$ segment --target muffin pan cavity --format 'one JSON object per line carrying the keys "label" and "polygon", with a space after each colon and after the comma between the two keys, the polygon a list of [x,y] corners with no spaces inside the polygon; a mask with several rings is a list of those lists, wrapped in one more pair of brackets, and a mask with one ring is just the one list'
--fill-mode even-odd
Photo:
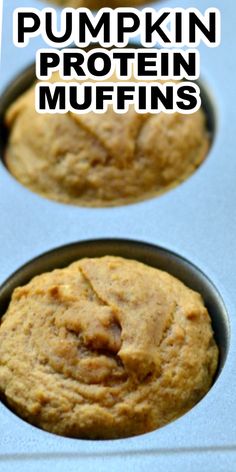
{"label": "muffin pan cavity", "polygon": [[[21,73],[9,86],[2,96],[0,112],[0,120],[3,131],[0,148],[4,163],[13,176],[32,191],[46,198],[77,206],[102,207],[120,206],[154,198],[170,190],[179,185],[197,171],[198,167],[204,164],[215,136],[217,116],[214,100],[209,93],[207,85],[201,79],[198,83],[201,89],[203,115],[200,110],[195,116],[158,115],[150,116],[147,120],[132,113],[126,116],[120,116],[118,120],[111,113],[105,118],[101,115],[91,117],[86,125],[86,118],[70,115],[65,116],[45,115],[45,118],[35,116],[31,102],[34,94],[28,95],[15,121],[15,111],[9,115],[10,129],[9,136],[3,119],[10,105],[35,82],[34,65]],[[22,120],[23,131],[26,127],[27,120],[36,125],[31,130],[34,140],[26,136],[20,129]],[[33,156],[34,162],[28,163],[27,152],[30,160]],[[172,135],[168,135],[169,126],[172,130]],[[32,170],[28,176],[28,164]],[[46,157],[44,149],[49,149]],[[136,134],[134,139],[132,126]],[[14,136],[13,140],[9,138],[10,134]],[[48,129],[50,139],[46,136]],[[8,154],[5,153],[9,144]],[[60,135],[56,132],[60,128]],[[122,141],[118,136],[122,134]],[[41,135],[38,131],[42,128]],[[25,108],[25,113],[21,112]]]}
{"label": "muffin pan cavity", "polygon": [[211,317],[213,329],[216,341],[220,351],[220,358],[216,378],[222,370],[226,360],[230,339],[230,330],[227,312],[222,299],[216,288],[213,284],[203,272],[190,262],[178,255],[166,249],[153,245],[142,242],[122,239],[99,239],[79,242],[64,246],[48,252],[33,260],[22,267],[3,283],[0,289],[0,317],[4,314],[7,309],[13,290],[29,282],[33,277],[42,273],[51,271],[56,268],[63,268],[75,261],[84,258],[91,258],[107,256],[107,255],[116,256],[139,261],[150,266],[167,272],[183,282],[188,287],[200,293]]}
{"label": "muffin pan cavity", "polygon": [[[31,65],[19,74],[9,85],[3,93],[1,97],[0,108],[0,124],[3,129],[3,133],[1,136],[0,145],[0,149],[3,153],[7,142],[7,132],[6,128],[4,124],[4,117],[7,110],[11,104],[25,92],[28,90],[35,80],[35,65]],[[217,131],[217,116],[218,112],[217,107],[215,100],[210,91],[210,84],[207,84],[203,78],[195,82],[197,82],[201,90],[202,107],[204,111],[206,117],[206,121],[207,127],[211,140],[211,144],[213,143],[216,131]],[[139,47],[136,43],[133,47]]]}

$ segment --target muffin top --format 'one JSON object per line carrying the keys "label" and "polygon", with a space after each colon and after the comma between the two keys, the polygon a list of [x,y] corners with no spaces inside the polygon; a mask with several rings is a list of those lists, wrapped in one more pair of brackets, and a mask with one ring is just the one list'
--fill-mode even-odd
{"label": "muffin top", "polygon": [[218,359],[218,349],[214,340],[210,318],[200,295],[169,274],[136,261],[110,256],[100,258],[83,259],[73,263],[69,267],[40,275],[32,279],[26,286],[15,289],[11,302],[0,327],[0,390],[9,406],[27,421],[48,431],[61,435],[84,438],[118,438],[144,433],[164,425],[183,414],[202,398],[211,386]]}
{"label": "muffin top", "polygon": [[96,10],[105,7],[117,8],[120,7],[134,7],[139,6],[146,3],[152,3],[148,0],[107,0],[109,1],[101,0],[43,0],[46,1],[52,4],[56,4],[62,7],[67,7],[78,8],[82,7]]}
{"label": "muffin top", "polygon": [[[12,104],[8,110],[5,119],[9,132],[9,137],[5,155],[5,163],[11,173],[25,186],[44,197],[69,204],[98,207],[122,205],[152,197],[176,185],[189,176],[205,159],[209,146],[209,137],[204,113],[201,109],[193,114],[166,114],[162,112],[157,114],[138,114],[132,106],[126,114],[116,114],[111,106],[103,115],[91,112],[84,114],[40,114],[35,111],[35,85]],[[53,74],[51,81],[58,81],[58,74]]]}

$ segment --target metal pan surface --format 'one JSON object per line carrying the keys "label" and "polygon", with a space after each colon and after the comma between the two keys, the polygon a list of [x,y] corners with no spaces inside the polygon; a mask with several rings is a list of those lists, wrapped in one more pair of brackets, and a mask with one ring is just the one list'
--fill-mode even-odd
{"label": "metal pan surface", "polygon": [[[236,321],[235,317],[236,297],[236,243],[235,179],[236,175],[235,142],[236,109],[235,105],[235,66],[234,53],[236,45],[234,18],[235,5],[233,0],[211,2],[207,0],[164,0],[152,5],[170,7],[197,7],[202,11],[211,6],[218,7],[222,13],[222,45],[214,50],[201,45],[201,80],[211,105],[216,125],[213,143],[207,159],[194,175],[178,187],[159,197],[135,204],[114,208],[94,209],[75,207],[46,200],[22,187],[8,172],[1,161],[0,165],[1,219],[0,244],[1,257],[0,272],[0,304],[6,303],[13,286],[31,275],[31,270],[41,271],[52,263],[63,264],[70,257],[108,252],[128,254],[162,267],[183,279],[191,286],[201,291],[209,305],[221,350],[221,372],[212,388],[202,401],[183,417],[165,427],[151,433],[134,438],[112,441],[82,441],[55,436],[33,427],[20,419],[4,405],[0,403],[0,467],[2,471],[49,471],[52,467],[57,471],[112,471],[128,470],[145,471],[149,469],[172,472],[210,472],[236,472]],[[1,95],[13,80],[27,67],[34,62],[35,51],[44,44],[37,38],[25,49],[16,49],[12,43],[12,11],[20,5],[42,8],[46,5],[34,0],[3,0],[3,41],[0,89]],[[15,274],[23,265],[60,246],[66,246],[66,257],[63,249],[37,259],[37,269],[34,263]],[[1,107],[5,103],[1,97]]]}

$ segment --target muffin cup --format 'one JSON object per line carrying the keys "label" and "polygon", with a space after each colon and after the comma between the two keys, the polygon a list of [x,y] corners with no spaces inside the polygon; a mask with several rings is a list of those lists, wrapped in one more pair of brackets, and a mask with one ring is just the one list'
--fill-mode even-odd
{"label": "muffin cup", "polygon": [[202,271],[185,259],[178,255],[168,250],[148,243],[137,241],[121,239],[99,239],[95,240],[82,241],[57,248],[44,254],[29,262],[19,269],[4,282],[0,288],[0,317],[7,309],[12,293],[15,288],[25,285],[35,276],[45,272],[49,272],[55,269],[66,267],[73,262],[85,258],[92,258],[101,257],[109,255],[136,260],[150,266],[167,272],[183,282],[187,286],[193,290],[198,292],[202,295],[205,305],[208,310],[211,317],[213,329],[216,341],[220,351],[220,359],[216,378],[224,366],[229,346],[230,330],[228,316],[224,303],[219,293],[214,285]]}
{"label": "muffin cup", "polygon": [[[106,193],[100,200],[98,191],[90,201],[82,198],[76,198],[68,192],[67,196],[62,183],[61,186],[61,191],[63,198],[56,196],[56,193],[52,195],[47,195],[47,191],[43,197],[50,198],[60,203],[64,201],[69,205],[74,205],[98,208],[101,207],[108,207],[128,205],[158,197],[168,192],[177,187],[189,179],[204,165],[214,141],[217,125],[217,115],[214,101],[207,84],[204,80],[200,79],[196,82],[201,90],[202,109],[205,115],[206,127],[207,131],[202,139],[206,138],[208,147],[206,154],[202,161],[196,158],[188,162],[185,156],[182,158],[186,159],[186,169],[178,172],[178,168],[176,178],[166,182],[164,180],[155,191],[153,187],[151,191],[140,191],[140,195],[129,195],[125,197],[116,190],[114,194],[114,201],[110,198],[105,199]],[[7,142],[9,132],[4,122],[4,115],[11,104],[34,84],[36,80],[35,69],[35,64],[32,64],[15,77],[3,92],[0,107],[0,123],[2,136],[0,142],[0,148],[4,161],[5,147]],[[141,46],[136,43],[131,43],[129,47],[134,48]],[[119,173],[114,173],[114,179],[120,179]],[[95,43],[88,50],[98,47]],[[110,158],[110,151],[108,151],[108,158]],[[103,114],[99,118],[103,120]],[[78,180],[78,186],[82,183]],[[195,151],[197,154],[197,149],[195,145]],[[127,185],[132,186],[129,181]],[[33,188],[34,193],[38,191]]]}

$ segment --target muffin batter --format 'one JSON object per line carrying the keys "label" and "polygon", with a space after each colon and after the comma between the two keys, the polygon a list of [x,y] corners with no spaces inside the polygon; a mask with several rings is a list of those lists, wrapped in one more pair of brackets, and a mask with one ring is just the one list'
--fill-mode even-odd
{"label": "muffin batter", "polygon": [[196,404],[210,388],[217,367],[218,349],[214,340],[210,318],[199,294],[191,290],[178,280],[169,274],[136,261],[110,256],[101,258],[83,259],[64,269],[59,269],[35,277],[26,286],[15,289],[11,302],[0,327],[0,390],[9,406],[24,419],[50,432],[71,437],[88,438],[117,438],[141,434],[162,426],[183,414]]}

